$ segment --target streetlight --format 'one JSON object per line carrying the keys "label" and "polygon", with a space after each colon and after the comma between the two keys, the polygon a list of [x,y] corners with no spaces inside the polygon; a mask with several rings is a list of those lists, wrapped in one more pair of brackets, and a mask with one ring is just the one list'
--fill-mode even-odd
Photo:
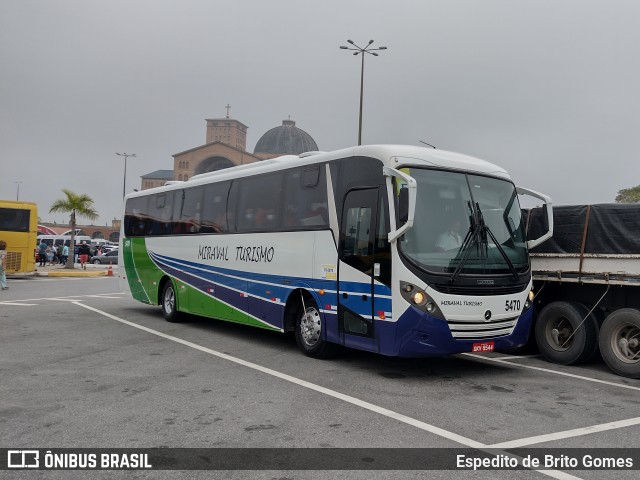
{"label": "streetlight", "polygon": [[124,198],[126,191],[126,179],[127,159],[129,157],[136,157],[136,154],[119,153],[116,152],[116,155],[125,157],[124,167],[124,171],[123,192],[123,198]]}
{"label": "streetlight", "polygon": [[347,40],[348,43],[352,45],[352,47],[344,46],[340,46],[340,49],[350,50],[354,51],[353,55],[361,55],[362,59],[361,66],[360,105],[359,116],[359,122],[358,145],[361,145],[362,127],[363,96],[364,63],[365,52],[374,56],[379,56],[375,51],[386,50],[387,46],[382,46],[378,48],[370,48],[374,41],[373,39],[369,41],[366,47],[362,48],[357,45],[351,40]]}
{"label": "streetlight", "polygon": [[19,201],[19,194],[20,184],[24,182],[20,181],[15,181],[13,182],[17,184],[17,188],[16,201]]}

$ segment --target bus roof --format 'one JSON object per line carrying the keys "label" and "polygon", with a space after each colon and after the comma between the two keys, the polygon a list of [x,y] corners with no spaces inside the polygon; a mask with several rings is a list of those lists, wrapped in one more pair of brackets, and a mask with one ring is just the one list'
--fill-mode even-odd
{"label": "bus roof", "polygon": [[306,152],[299,155],[287,155],[270,159],[211,172],[195,175],[186,181],[171,181],[163,186],[129,194],[127,198],[141,196],[160,191],[167,191],[214,182],[222,181],[295,167],[315,164],[343,158],[358,156],[364,156],[379,159],[387,166],[395,168],[418,166],[442,168],[494,176],[510,180],[510,175],[503,168],[491,163],[468,155],[437,149],[406,145],[362,145],[329,152]]}
{"label": "bus roof", "polygon": [[37,207],[37,204],[33,202],[20,201],[6,200],[0,200],[0,205],[8,207],[18,208],[23,207]]}

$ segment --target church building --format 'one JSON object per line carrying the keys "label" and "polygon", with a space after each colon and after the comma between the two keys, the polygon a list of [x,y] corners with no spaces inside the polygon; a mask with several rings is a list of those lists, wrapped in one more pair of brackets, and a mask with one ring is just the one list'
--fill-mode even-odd
{"label": "church building", "polygon": [[174,170],[158,170],[142,176],[141,189],[152,188],[163,185],[166,181],[173,180],[185,181],[195,175],[272,158],[283,155],[292,154],[296,155],[305,152],[318,150],[317,144],[309,134],[295,126],[295,121],[289,119],[283,121],[281,126],[275,127],[266,132],[257,142],[253,154],[246,150],[247,131],[248,127],[239,121],[229,117],[229,105],[227,105],[227,114],[225,118],[211,119],[206,119],[206,136],[204,144],[173,155],[174,161]]}

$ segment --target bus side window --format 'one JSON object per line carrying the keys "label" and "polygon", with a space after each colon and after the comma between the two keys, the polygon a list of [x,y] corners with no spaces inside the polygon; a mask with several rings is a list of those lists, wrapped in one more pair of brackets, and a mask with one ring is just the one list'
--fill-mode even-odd
{"label": "bus side window", "polygon": [[201,228],[201,217],[203,190],[203,187],[193,187],[178,192],[176,204],[176,210],[174,213],[173,232],[177,234],[188,234],[199,233]]}
{"label": "bus side window", "polygon": [[285,191],[284,228],[324,227],[329,226],[327,204],[328,206],[324,165],[314,165],[306,167],[297,168],[287,172]]}
{"label": "bus side window", "polygon": [[145,228],[147,213],[146,214],[148,197],[138,197],[129,199],[126,204],[124,221],[125,225],[125,236],[141,236],[145,235],[146,227]]}
{"label": "bus side window", "polygon": [[145,233],[150,236],[166,235],[171,233],[172,229],[172,219],[174,191],[170,191],[157,194],[150,197],[149,212],[149,220],[146,225],[147,229]]}
{"label": "bus side window", "polygon": [[238,199],[238,210],[237,227],[238,231],[273,231],[278,229],[280,224],[280,200],[282,196],[283,172],[275,173],[240,179],[240,193]]}
{"label": "bus side window", "polygon": [[229,231],[227,224],[227,199],[229,195],[230,182],[222,182],[204,186],[204,194],[201,218],[201,227],[200,231],[203,233],[220,233]]}

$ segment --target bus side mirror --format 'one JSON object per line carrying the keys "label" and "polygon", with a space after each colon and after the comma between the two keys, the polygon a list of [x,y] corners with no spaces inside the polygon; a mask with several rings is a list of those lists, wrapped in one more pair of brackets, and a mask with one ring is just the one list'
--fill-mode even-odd
{"label": "bus side mirror", "polygon": [[536,239],[527,241],[527,246],[529,250],[549,239],[553,234],[553,210],[551,198],[545,195],[535,191],[521,187],[516,187],[516,192],[520,195],[528,195],[539,199],[544,202],[544,212],[546,213],[547,223],[547,233]]}
{"label": "bus side mirror", "polygon": [[[388,234],[388,242],[393,243],[409,229],[413,227],[417,195],[417,182],[409,175],[399,170],[384,166],[383,173],[386,179],[387,192],[390,210],[389,210],[391,229]],[[392,177],[398,178],[406,186],[400,189],[398,193],[398,223],[405,222],[399,228],[394,229],[396,222],[395,201],[395,188],[392,181]]]}
{"label": "bus side mirror", "polygon": [[404,187],[399,190],[398,205],[399,223],[404,224],[407,222],[409,213],[409,197],[408,188]]}

